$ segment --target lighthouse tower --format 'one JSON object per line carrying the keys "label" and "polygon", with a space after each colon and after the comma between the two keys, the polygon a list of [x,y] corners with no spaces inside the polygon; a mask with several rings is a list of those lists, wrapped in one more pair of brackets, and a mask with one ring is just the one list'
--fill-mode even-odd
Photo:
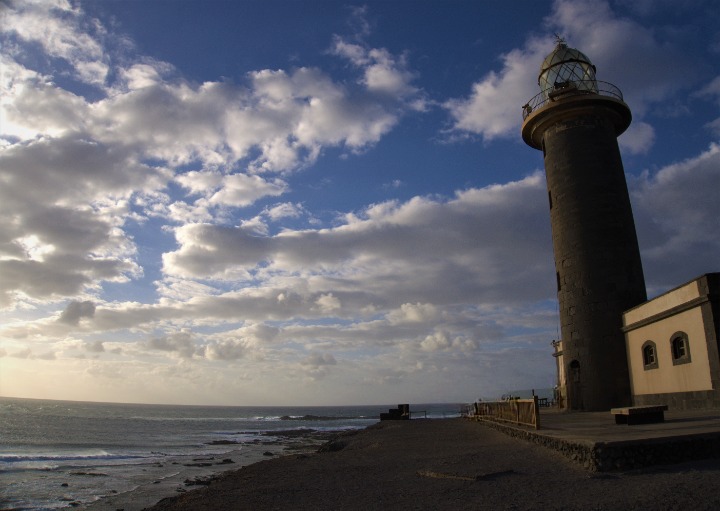
{"label": "lighthouse tower", "polygon": [[646,292],[635,227],[617,137],[627,129],[631,121],[631,111],[624,102],[620,90],[613,85],[595,80],[595,67],[584,54],[559,39],[556,48],[543,60],[538,81],[540,92],[523,107],[522,138],[528,145],[543,152],[547,183],[556,271],[562,341],[562,359],[565,381],[566,407],[572,410],[600,411],[628,404],[631,396],[626,350],[621,318],[624,311],[646,301]]}

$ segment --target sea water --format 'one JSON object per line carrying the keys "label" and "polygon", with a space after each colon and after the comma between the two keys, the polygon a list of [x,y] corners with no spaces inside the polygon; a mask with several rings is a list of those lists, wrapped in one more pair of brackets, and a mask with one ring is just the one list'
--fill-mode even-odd
{"label": "sea water", "polygon": [[[275,433],[281,438],[287,430],[310,429],[318,431],[338,431],[364,428],[378,421],[380,413],[387,411],[388,406],[292,407],[247,407],[120,404],[0,398],[0,510],[51,510],[71,506],[83,506],[101,498],[133,491],[142,486],[180,480],[193,474],[206,474],[235,468],[262,459],[263,455],[280,453],[282,446],[268,447]],[[420,405],[410,409],[425,412],[413,414],[413,418],[423,417],[436,418],[456,416],[460,408],[449,405]]]}

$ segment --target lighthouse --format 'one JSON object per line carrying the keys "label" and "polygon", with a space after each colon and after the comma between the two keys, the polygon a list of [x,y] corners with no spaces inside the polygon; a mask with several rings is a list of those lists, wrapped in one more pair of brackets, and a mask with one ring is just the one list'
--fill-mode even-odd
{"label": "lighthouse", "polygon": [[622,313],[646,300],[645,284],[631,206],[617,139],[630,125],[632,116],[620,90],[614,85],[596,80],[596,69],[587,56],[558,38],[556,46],[542,63],[538,80],[540,92],[523,107],[522,137],[527,144],[543,153],[547,184],[556,274],[562,342],[562,370],[565,377],[564,406],[570,410],[599,411],[630,404],[631,392],[625,341],[622,329]]}

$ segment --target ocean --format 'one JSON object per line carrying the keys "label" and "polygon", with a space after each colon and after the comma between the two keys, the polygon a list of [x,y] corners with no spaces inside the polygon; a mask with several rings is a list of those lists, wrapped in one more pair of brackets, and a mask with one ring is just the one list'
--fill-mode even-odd
{"label": "ocean", "polygon": [[[377,422],[380,414],[395,406],[280,407],[185,406],[101,403],[0,398],[0,510],[52,510],[66,508],[83,509],[105,499],[132,492],[144,491],[167,495],[203,481],[208,475],[256,462],[312,440],[307,430],[322,433],[364,428]],[[414,418],[440,418],[458,416],[459,405],[411,405]]]}

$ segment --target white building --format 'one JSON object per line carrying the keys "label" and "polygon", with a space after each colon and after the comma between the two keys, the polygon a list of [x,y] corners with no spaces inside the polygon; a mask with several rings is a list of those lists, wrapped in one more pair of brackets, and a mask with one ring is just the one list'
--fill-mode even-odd
{"label": "white building", "polygon": [[630,373],[633,405],[667,404],[672,409],[720,408],[720,353],[718,347],[720,332],[720,273],[708,273],[627,311],[623,315],[623,330],[625,334],[628,363]]}

